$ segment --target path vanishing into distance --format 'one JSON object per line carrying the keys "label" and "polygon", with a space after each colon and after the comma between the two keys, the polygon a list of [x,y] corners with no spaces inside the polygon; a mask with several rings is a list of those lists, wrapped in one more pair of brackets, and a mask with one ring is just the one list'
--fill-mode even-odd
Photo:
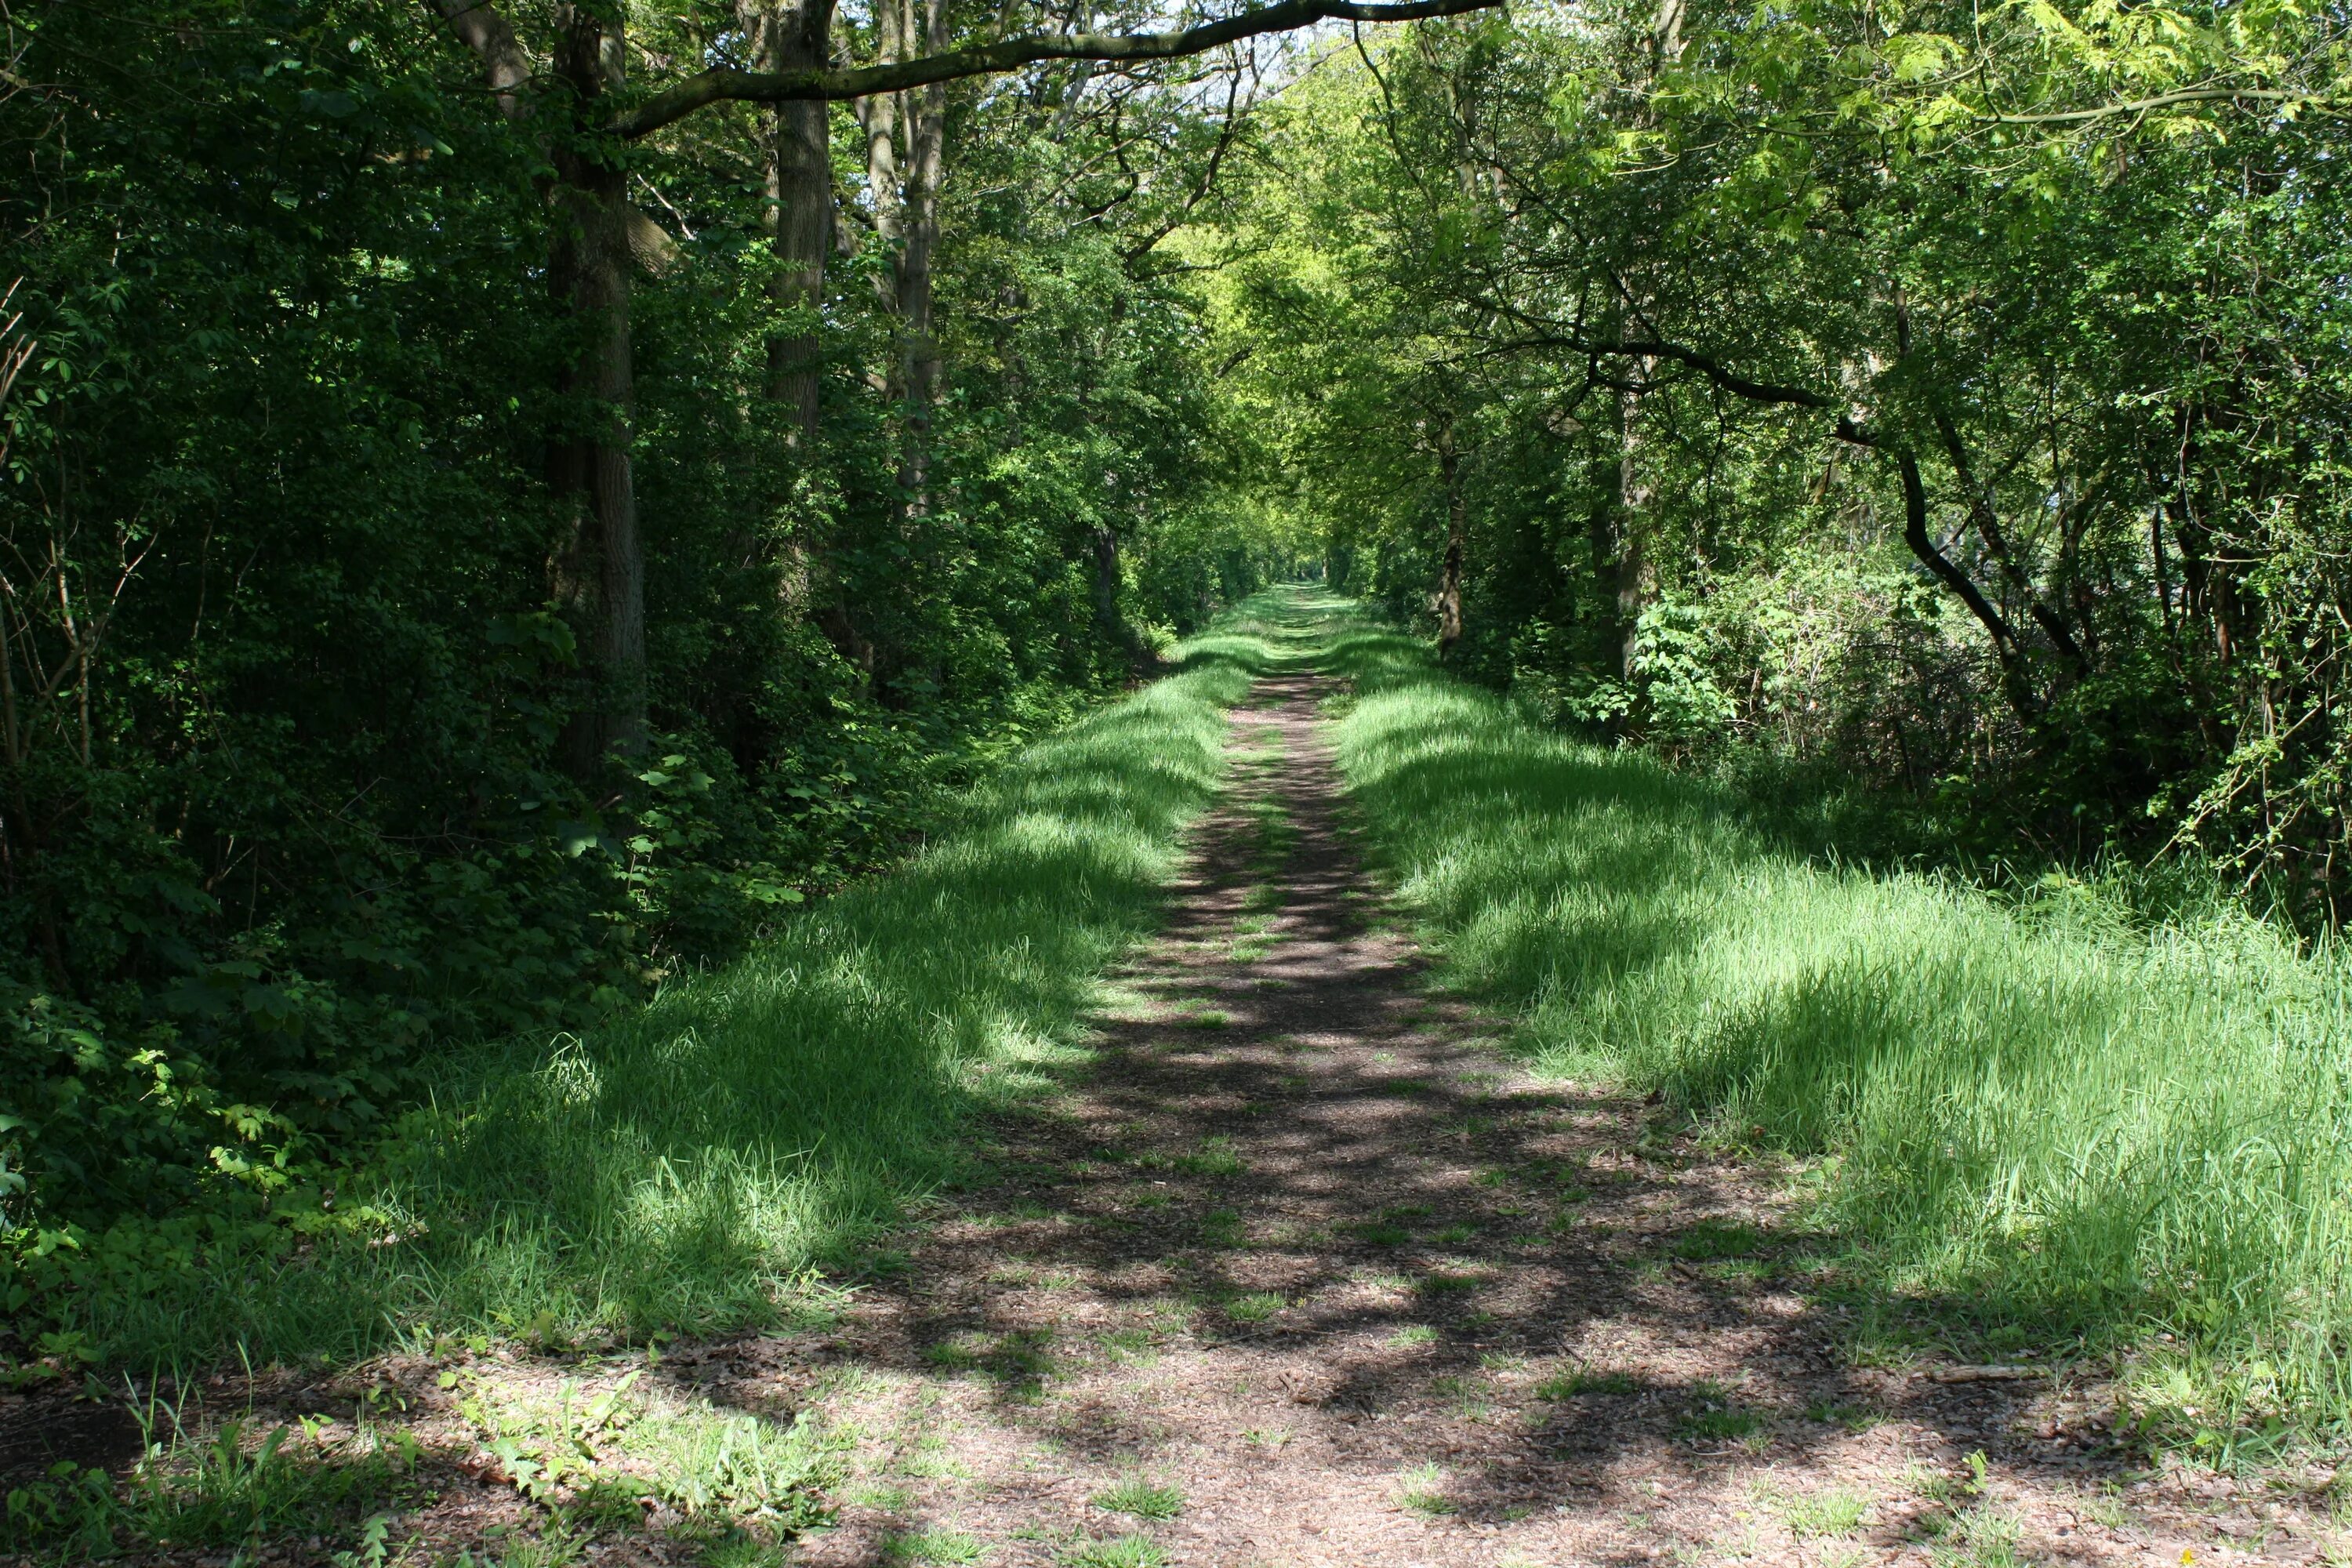
{"label": "path vanishing into distance", "polygon": [[699,1373],[729,1397],[807,1408],[861,1437],[835,1526],[801,1542],[799,1561],[814,1563],[1185,1564],[1972,1563],[2316,1560],[2326,1531],[2254,1489],[2150,1480],[2108,1444],[2098,1389],[2053,1387],[2031,1366],[1854,1366],[1836,1311],[1808,1299],[1804,1258],[1776,1236],[1796,1199],[1789,1171],[1712,1162],[1661,1109],[1601,1089],[1531,1078],[1502,1050],[1504,1024],[1444,994],[1366,868],[1322,712],[1341,683],[1302,668],[1262,678],[1231,719],[1229,786],[1197,831],[1163,931],[1117,973],[1093,1062],[1060,1095],[998,1129],[999,1184],[943,1205],[908,1237],[902,1267],[824,1331],[703,1348]]}
{"label": "path vanishing into distance", "polygon": [[0,17],[0,1568],[2352,1568],[2352,0],[1509,4],[1505,0],[1203,0],[1130,5],[849,0],[21,0]]}
{"label": "path vanishing into distance", "polygon": [[[1506,1568],[1724,1563],[2005,1568],[2022,1563],[2343,1563],[2325,1476],[2193,1469],[2117,1433],[2114,1387],[2021,1345],[1999,1363],[1965,1363],[1861,1331],[1856,1314],[1890,1304],[1839,1284],[1835,1239],[1811,1220],[1813,1170],[1709,1137],[1686,1113],[1607,1083],[1535,1075],[1513,1051],[1513,1025],[1452,987],[1378,871],[1334,752],[1354,690],[1319,660],[1335,602],[1299,590],[1260,601],[1261,670],[1225,720],[1223,785],[1188,833],[1160,923],[1103,975],[1085,1045],[970,1126],[975,1177],[921,1200],[859,1268],[787,1304],[787,1327],[729,1337],[532,1348],[531,1334],[436,1339],[348,1370],[275,1371],[182,1385],[171,1419],[214,1446],[152,1490],[141,1562],[550,1568],[574,1563],[1038,1568]],[[202,1509],[226,1496],[257,1520],[242,1546]],[[81,1417],[27,1405],[57,1432]]]}

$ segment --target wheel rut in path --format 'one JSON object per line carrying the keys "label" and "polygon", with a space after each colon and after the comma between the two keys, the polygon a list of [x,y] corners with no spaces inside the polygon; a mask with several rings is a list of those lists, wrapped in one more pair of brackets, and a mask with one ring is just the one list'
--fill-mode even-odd
{"label": "wheel rut in path", "polygon": [[[1164,931],[1117,973],[1093,1063],[1055,1095],[993,1129],[994,1184],[944,1204],[911,1234],[902,1269],[866,1289],[831,1330],[714,1347],[720,1379],[794,1396],[857,1444],[837,1523],[796,1547],[806,1563],[1303,1564],[1972,1562],[2180,1560],[2189,1516],[2130,1510],[2097,1489],[2102,1462],[2066,1444],[2021,1465],[2002,1459],[2038,1406],[2007,1385],[1937,1387],[1849,1365],[1833,1316],[1762,1258],[1788,1184],[1756,1167],[1708,1163],[1638,1101],[1530,1078],[1498,1051],[1492,1024],[1429,990],[1422,956],[1388,924],[1357,854],[1318,704],[1337,685],[1298,674],[1264,679],[1232,721],[1233,780],[1199,828]],[[1989,1447],[1998,1468],[1979,1477],[1965,1456]]]}

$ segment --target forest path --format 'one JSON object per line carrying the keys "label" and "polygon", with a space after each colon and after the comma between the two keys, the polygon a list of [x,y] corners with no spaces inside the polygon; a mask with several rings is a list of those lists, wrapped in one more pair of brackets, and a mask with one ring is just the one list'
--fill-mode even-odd
{"label": "forest path", "polygon": [[1840,1352],[1840,1311],[1805,1294],[1803,1259],[1766,1255],[1789,1198],[1786,1174],[1708,1161],[1638,1100],[1531,1079],[1495,1048],[1492,1024],[1428,990],[1422,956],[1389,926],[1360,865],[1318,702],[1336,684],[1293,673],[1264,679],[1232,721],[1233,781],[1202,824],[1165,930],[1120,972],[1092,1068],[995,1133],[996,1184],[952,1201],[909,1237],[904,1266],[823,1330],[717,1347],[719,1377],[788,1385],[856,1447],[836,1525],[801,1542],[794,1561],[827,1564],[1528,1564],[1740,1562],[2012,1563],[2027,1560],[2179,1562],[2189,1541],[2209,1557],[2214,1531],[2130,1508],[2086,1437],[2034,1445],[2034,1393],[1853,1368]]}

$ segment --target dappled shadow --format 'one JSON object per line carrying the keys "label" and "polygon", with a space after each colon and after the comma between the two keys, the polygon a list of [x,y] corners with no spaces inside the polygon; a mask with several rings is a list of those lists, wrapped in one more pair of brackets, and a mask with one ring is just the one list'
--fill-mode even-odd
{"label": "dappled shadow", "polygon": [[110,1470],[127,1466],[143,1452],[147,1437],[137,1416],[127,1405],[110,1401],[86,1401],[62,1405],[45,1401],[0,1408],[0,1495],[9,1484],[47,1475],[59,1464]]}
{"label": "dappled shadow", "polygon": [[[1897,1294],[1885,1264],[1812,1227],[1769,1164],[1702,1142],[1676,1105],[1517,1072],[1505,1047],[1563,1067],[1581,1037],[1717,1114],[1717,1134],[1853,1143],[1858,1093],[1931,1037],[1973,1072],[2017,1073],[2021,1009],[2082,1030],[2111,1018],[2112,987],[2047,984],[1990,1006],[1979,975],[1937,966],[1924,950],[1822,943],[1876,906],[1810,905],[1806,929],[1745,928],[1741,902],[1780,864],[1685,781],[1518,727],[1495,704],[1428,680],[1411,644],[1369,633],[1342,639],[1349,668],[1369,672],[1349,723],[1356,795],[1340,796],[1318,710],[1343,708],[1296,621],[1270,615],[1244,644],[1196,646],[1175,683],[1040,749],[976,804],[967,828],[896,878],[808,916],[760,960],[669,995],[642,1020],[541,1061],[510,1100],[486,1100],[412,1194],[432,1245],[388,1248],[387,1268],[440,1267],[430,1300],[516,1329],[541,1348],[488,1372],[568,1410],[578,1373],[790,1442],[797,1415],[864,1445],[837,1528],[797,1549],[807,1563],[892,1564],[986,1546],[1004,1564],[1066,1560],[1072,1542],[1141,1528],[1105,1490],[1121,1477],[1166,1483],[1181,1508],[1147,1527],[1180,1561],[1500,1562],[1505,1547],[1592,1563],[1748,1553],[1780,1486],[1866,1478],[1879,1504],[1853,1543],[1888,1551],[1971,1507],[1975,1452],[1998,1487],[2052,1519],[2128,1465],[2085,1396],[2029,1382],[1937,1382],[1883,1367],[1985,1311],[1982,1259]],[[815,1257],[854,1293],[845,1313],[603,1362],[576,1353],[646,1321],[757,1327]],[[1369,895],[1357,843],[1364,816],[1462,978],[1528,1019],[1507,1033],[1434,977]],[[1981,1201],[1979,1146],[1929,1104],[1916,1123],[1950,1180],[1856,1190],[1923,1228]],[[1179,828],[1213,788],[1226,722],[1215,706],[1258,677],[1230,735],[1236,786],[1193,836],[1191,868],[1167,883]],[[973,1184],[933,1202],[903,1252],[855,1247],[916,1183]],[[470,1457],[475,1438],[421,1357],[399,1375]],[[1798,957],[1741,991],[1711,968],[1751,941]],[[2130,1216],[2051,1212],[2050,1237],[2130,1231]],[[466,1474],[520,1518],[515,1483],[467,1458]],[[950,1156],[973,1111],[987,1112],[981,1166]],[[479,1524],[456,1487],[436,1502],[456,1532]],[[1120,947],[1156,921],[1160,938],[1098,982]],[[1906,1173],[1898,1150],[1850,1179]]]}
{"label": "dappled shadow", "polygon": [[1727,792],[1630,752],[1603,751],[1529,726],[1502,700],[1445,679],[1405,640],[1369,634],[1342,641],[1341,659],[1366,682],[1341,734],[1342,762],[1387,868],[1446,953],[1449,977],[1518,1016],[1513,1047],[1554,1072],[1604,1065],[1743,1140],[1841,1158],[1830,1210],[1884,1280],[1947,1302],[1936,1333],[1964,1355],[2023,1342],[2101,1355],[2148,1347],[2160,1328],[2184,1345],[2169,1400],[2226,1413],[2215,1441],[2269,1443],[2284,1411],[2322,1424],[2340,1418],[2352,1310],[2333,1261],[2352,1150],[2335,1131],[2352,1110],[2352,1082],[2322,1065],[2341,1051],[2337,982],[2252,922],[2149,931],[2064,887],[2038,902],[1999,901],[1958,880],[1819,863],[1754,830]]}
{"label": "dappled shadow", "polygon": [[[1506,1531],[1532,1517],[1593,1530],[1591,1561],[1648,1558],[1612,1521],[1657,1509],[1657,1493],[1739,1498],[1764,1454],[1786,1469],[1850,1447],[1859,1423],[1902,1419],[1921,1462],[1950,1467],[1969,1449],[2053,1471],[2097,1464],[2078,1445],[2011,1432],[2024,1399],[2006,1386],[1921,1384],[1853,1365],[1854,1282],[1738,1167],[1706,1165],[1663,1108],[1511,1073],[1475,1009],[1429,990],[1420,959],[1378,922],[1311,716],[1328,684],[1276,674],[1235,727],[1242,793],[1213,817],[1171,920],[1149,952],[1119,972],[1098,1059],[1059,1101],[1005,1123],[999,1181],[930,1229],[902,1273],[874,1287],[884,1302],[824,1348],[828,1361],[962,1390],[951,1447],[982,1466],[992,1443],[1048,1446],[1059,1467],[1096,1478],[1164,1465],[1187,1479],[1189,1510],[1158,1532],[1178,1551],[1236,1555],[1305,1544],[1355,1563],[1400,1559],[1398,1496],[1416,1465],[1436,1463],[1433,1515]],[[856,1547],[907,1526],[904,1517],[845,1537],[825,1562],[887,1561]],[[970,1523],[985,1507],[967,1496],[952,1512]]]}
{"label": "dappled shadow", "polygon": [[584,1038],[472,1065],[381,1164],[388,1178],[345,1199],[383,1214],[381,1234],[324,1240],[294,1268],[257,1269],[230,1287],[200,1274],[142,1302],[153,1322],[129,1339],[239,1347],[257,1361],[320,1349],[359,1352],[394,1332],[528,1332],[559,1345],[635,1339],[657,1327],[699,1331],[772,1321],[780,1288],[807,1268],[854,1249],[908,1195],[950,1175],[960,1158],[951,1135],[971,1111],[1020,1099],[1074,1046],[1103,963],[1151,924],[1164,899],[1179,830],[1210,799],[1222,766],[1223,706],[1246,690],[1245,639],[1223,638],[1231,653],[1162,682],[1034,747],[975,794],[957,827],[892,876],[858,886],[789,920],[777,938],[721,972],[688,979]]}

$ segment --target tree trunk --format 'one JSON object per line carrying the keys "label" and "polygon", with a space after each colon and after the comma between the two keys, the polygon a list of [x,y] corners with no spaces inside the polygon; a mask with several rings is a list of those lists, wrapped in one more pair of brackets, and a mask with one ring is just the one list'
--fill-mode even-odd
{"label": "tree trunk", "polygon": [[1940,407],[1933,411],[1933,420],[1978,534],[2015,594],[2075,677],[2085,678],[2091,673],[2091,660],[2067,622],[2045,601],[2030,571],[2006,535],[1990,491],[1977,479],[1967,446],[1956,422]]}
{"label": "tree trunk", "polygon": [[1130,668],[1140,669],[1149,662],[1147,646],[1125,619],[1118,601],[1123,577],[1118,532],[1108,521],[1097,524],[1092,531],[1095,610],[1101,634],[1117,648]]}
{"label": "tree trunk", "polygon": [[[1654,525],[1651,511],[1655,495],[1643,472],[1640,420],[1643,398],[1638,391],[1622,391],[1617,395],[1621,439],[1617,479],[1615,594],[1621,678],[1629,684],[1635,679],[1639,648],[1639,621],[1657,598],[1658,580],[1649,546]],[[1637,361],[1640,376],[1645,381],[1654,367],[1654,360]]]}
{"label": "tree trunk", "polygon": [[[821,101],[795,101],[764,110],[767,222],[777,268],[770,296],[778,314],[792,320],[765,343],[767,395],[786,411],[785,440],[795,447],[813,443],[820,425],[821,346],[816,320],[823,298],[826,254],[833,241],[834,221],[829,105]],[[761,0],[742,0],[738,15],[758,69],[774,71],[814,70],[830,68],[834,0],[796,0],[778,6]]]}
{"label": "tree trunk", "polygon": [[1450,415],[1439,426],[1437,450],[1448,509],[1448,527],[1437,600],[1438,649],[1441,661],[1446,658],[1464,631],[1462,577],[1465,543],[1466,505]]}
{"label": "tree trunk", "polygon": [[560,6],[556,73],[572,95],[576,133],[555,151],[554,234],[549,279],[579,330],[579,349],[567,387],[592,404],[585,430],[550,453],[550,484],[573,506],[573,539],[557,570],[557,590],[584,632],[585,702],[566,736],[568,761],[584,777],[608,752],[634,752],[645,743],[647,709],[643,555],[632,474],[633,369],[630,310],[631,220],[624,172],[617,163],[599,157],[600,141],[593,132],[604,95],[622,85],[625,44],[619,28],[583,5]]}
{"label": "tree trunk", "polygon": [[[1621,447],[1616,518],[1619,531],[1616,581],[1621,678],[1630,684],[1635,679],[1641,616],[1658,599],[1659,584],[1653,552],[1654,488],[1643,472],[1641,420],[1643,396],[1640,391],[1622,391],[1618,394]],[[1657,69],[1678,59],[1683,48],[1682,27],[1685,0],[1659,0],[1652,37],[1653,53],[1644,89],[1654,87]],[[1629,301],[1620,327],[1625,342],[1647,331],[1637,319],[1650,301],[1643,295]],[[1654,374],[1656,361],[1645,358],[1636,361],[1635,386],[1646,386]],[[1645,109],[1639,117],[1643,124],[1653,120]]]}
{"label": "tree trunk", "polygon": [[1905,542],[1916,559],[1958,595],[1986,631],[2001,672],[2004,693],[2016,715],[2030,727],[2039,715],[2040,707],[2025,657],[2015,630],[1963,571],[1941,552],[1929,531],[1927,495],[1916,457],[1906,448],[1893,452],[1905,500]]}
{"label": "tree trunk", "polygon": [[[632,471],[633,375],[630,305],[633,239],[644,238],[649,261],[667,248],[666,238],[626,201],[625,177],[602,121],[604,100],[625,85],[626,49],[623,24],[573,0],[563,0],[554,11],[557,38],[550,74],[569,103],[570,134],[542,142],[553,174],[541,184],[551,219],[549,285],[578,332],[578,350],[563,387],[590,405],[585,424],[572,438],[551,444],[545,459],[550,487],[572,510],[571,536],[552,564],[551,586],[573,620],[584,653],[580,710],[562,738],[563,756],[575,773],[586,778],[610,752],[639,750],[646,731],[644,564]],[[512,121],[530,121],[539,106],[528,92],[534,76],[530,58],[501,14],[480,0],[428,0],[478,59],[501,113]]]}
{"label": "tree trunk", "polygon": [[[902,401],[904,424],[900,479],[910,512],[924,510],[930,411],[940,390],[942,363],[933,328],[932,267],[938,235],[938,200],[942,180],[946,94],[944,82],[863,100],[858,112],[867,138],[869,190],[874,204],[877,234],[894,252],[887,278],[877,278],[885,309],[898,322],[888,387]],[[945,0],[877,0],[877,58],[894,60],[944,49],[949,40]]]}
{"label": "tree trunk", "polygon": [[[933,329],[932,300],[933,259],[939,236],[938,203],[942,180],[946,108],[944,83],[923,88],[919,100],[909,94],[910,157],[905,179],[905,243],[899,258],[898,301],[901,314],[903,377],[908,396],[917,409],[927,410],[940,391],[942,361]],[[946,47],[943,0],[924,0],[924,48],[935,51]]]}

